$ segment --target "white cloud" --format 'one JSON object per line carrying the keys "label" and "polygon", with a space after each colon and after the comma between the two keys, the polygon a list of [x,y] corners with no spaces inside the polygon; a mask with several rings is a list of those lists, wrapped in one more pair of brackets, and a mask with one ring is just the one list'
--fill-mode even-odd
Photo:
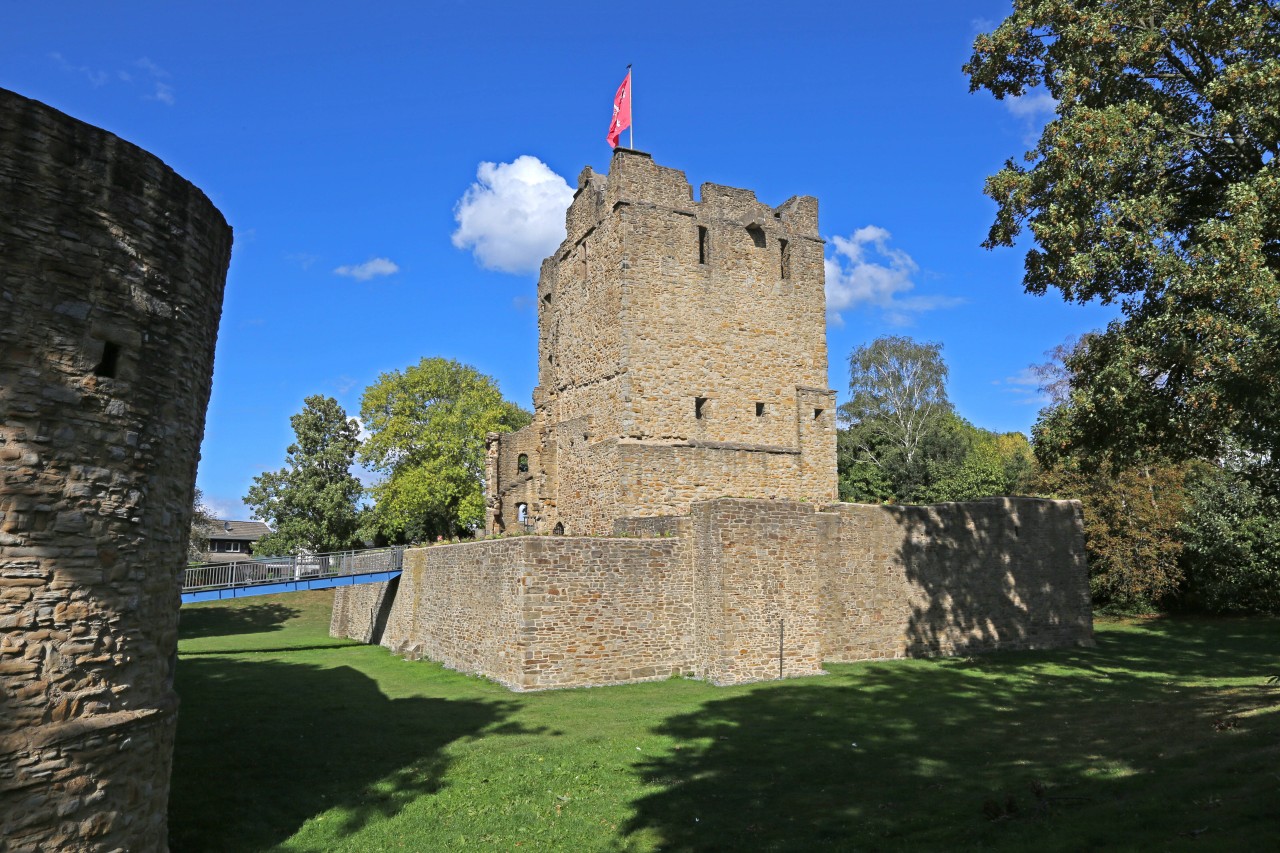
{"label": "white cloud", "polygon": [[837,325],[844,323],[840,312],[866,304],[882,310],[891,324],[902,325],[909,323],[914,313],[959,305],[963,300],[952,297],[920,295],[907,295],[916,287],[913,278],[920,268],[907,252],[889,246],[890,232],[878,226],[869,225],[855,231],[850,237],[834,236],[831,241],[834,248],[834,256],[824,259],[828,318]]}
{"label": "white cloud", "polygon": [[284,255],[285,259],[297,264],[304,271],[308,270],[320,259],[318,255],[302,252],[296,253],[287,253]]}
{"label": "white cloud", "polygon": [[139,68],[147,72],[153,77],[157,78],[170,77],[169,72],[159,66],[147,57],[143,57],[133,62],[134,66]]}
{"label": "white cloud", "polygon": [[220,520],[244,520],[248,518],[245,507],[240,500],[221,498],[204,493],[202,497],[202,502],[209,515]]}
{"label": "white cloud", "polygon": [[377,257],[356,265],[343,265],[334,269],[335,274],[354,278],[359,281],[367,281],[375,277],[390,275],[398,272],[400,268],[390,259],[383,257]]}
{"label": "white cloud", "polygon": [[1058,102],[1045,90],[1032,90],[1020,96],[1008,97],[1003,100],[1005,106],[1013,116],[1034,122],[1046,119],[1054,113]]}
{"label": "white cloud", "polygon": [[76,65],[70,62],[59,52],[52,52],[48,56],[55,61],[63,71],[78,74],[84,75],[93,88],[99,88],[110,81],[110,74],[105,71],[82,65]]}
{"label": "white cloud", "polygon": [[95,89],[115,80],[131,86],[137,83],[145,87],[150,85],[151,93],[142,95],[143,99],[156,101],[172,107],[176,101],[175,94],[176,90],[172,84],[162,81],[171,76],[167,71],[148,58],[143,57],[133,62],[132,67],[138,69],[143,73],[141,79],[130,70],[118,69],[113,74],[107,71],[94,69],[88,66],[72,64],[59,52],[52,52],[48,56],[60,65],[63,71],[84,75]]}
{"label": "white cloud", "polygon": [[149,99],[158,101],[172,107],[175,103],[174,88],[166,83],[156,81],[155,85],[155,89],[153,94],[149,96]]}
{"label": "white cloud", "polygon": [[458,227],[451,237],[454,247],[471,251],[481,267],[510,273],[523,274],[537,271],[541,260],[553,252],[565,236],[564,216],[574,192],[566,181],[535,156],[522,155],[510,163],[481,162],[477,171],[478,180],[469,187],[455,206],[454,213]]}
{"label": "white cloud", "polygon": [[1052,402],[1051,397],[1041,387],[1045,380],[1030,366],[1017,373],[1002,380],[993,380],[992,384],[1008,386],[1004,390],[1014,397],[1017,403],[1042,407]]}

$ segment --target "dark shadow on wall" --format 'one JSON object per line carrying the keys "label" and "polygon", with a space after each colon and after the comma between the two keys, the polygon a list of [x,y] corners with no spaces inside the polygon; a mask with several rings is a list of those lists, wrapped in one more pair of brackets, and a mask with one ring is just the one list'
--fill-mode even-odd
{"label": "dark shadow on wall", "polygon": [[1217,676],[1213,655],[1229,650],[1228,673],[1250,673],[1261,686],[1280,649],[1275,624],[1256,622],[1232,626],[1151,626],[1127,635],[1105,634],[1097,648],[990,655],[983,658],[834,665],[826,678],[763,685],[731,698],[708,702],[698,712],[671,718],[654,731],[676,742],[666,753],[636,766],[640,776],[658,790],[636,800],[624,832],[666,851],[720,850],[1171,849],[1192,841],[1207,849],[1247,849],[1274,829],[1274,768],[1280,725],[1280,690],[1260,686],[1234,692],[1177,685],[1176,678]]}
{"label": "dark shadow on wall", "polygon": [[170,844],[173,851],[266,850],[284,842],[307,820],[332,808],[341,808],[339,836],[353,832],[375,817],[392,815],[412,800],[439,790],[448,762],[443,750],[458,739],[492,731],[510,714],[508,702],[386,697],[375,681],[349,666],[330,667],[223,657],[184,660],[177,672],[177,689],[182,698],[175,749],[170,804]]}
{"label": "dark shadow on wall", "polygon": [[999,648],[1062,647],[1091,638],[1087,572],[1082,541],[1074,538],[1076,529],[1071,504],[1030,499],[998,500],[891,508],[903,534],[898,556],[908,580],[922,592],[926,604],[913,603],[905,635],[911,654],[966,654]]}
{"label": "dark shadow on wall", "polygon": [[379,607],[372,622],[371,633],[367,642],[372,645],[380,645],[383,638],[392,608],[395,603],[401,576],[397,575],[387,582],[385,590],[379,600]]}
{"label": "dark shadow on wall", "polygon": [[202,607],[188,607],[180,610],[179,622],[182,639],[269,632],[281,630],[286,622],[301,615],[301,610],[275,602],[231,607],[206,606]]}

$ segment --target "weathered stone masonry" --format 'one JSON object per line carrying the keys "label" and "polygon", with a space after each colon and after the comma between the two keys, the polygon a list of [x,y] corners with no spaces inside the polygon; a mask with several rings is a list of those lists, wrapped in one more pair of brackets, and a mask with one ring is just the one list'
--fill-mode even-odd
{"label": "weathered stone masonry", "polygon": [[410,551],[399,584],[339,589],[330,630],[490,677],[517,690],[596,685],[690,674],[721,684],[819,673],[821,662],[1072,644],[1091,640],[1091,619],[1078,504],[1013,498],[926,507],[884,507],[832,503],[836,496],[834,393],[827,389],[823,257],[815,199],[800,196],[771,209],[747,191],[705,183],[696,203],[682,173],[655,165],[646,154],[619,149],[607,177],[585,169],[566,219],[567,240],[543,263],[539,284],[539,376],[533,424],[518,432],[488,436],[488,531],[553,533]]}
{"label": "weathered stone masonry", "polygon": [[203,194],[151,155],[112,135],[5,90],[0,92],[0,847],[14,851],[167,849],[166,811],[177,701],[172,686],[178,612],[178,574],[183,564],[231,237],[228,224]]}
{"label": "weathered stone masonry", "polygon": [[[335,601],[333,633],[379,643],[407,656],[431,658],[461,671],[482,674],[517,690],[588,686],[692,675],[720,684],[817,674],[823,661],[845,661],[1005,649],[1058,647],[1091,640],[1091,620],[1078,503],[1015,498],[921,507],[893,507],[724,498],[695,503],[686,517],[620,519],[613,537],[517,537],[408,551],[398,590],[384,584],[339,588]],[[379,611],[385,627],[372,630]]]}
{"label": "weathered stone masonry", "polygon": [[535,422],[519,432],[489,436],[487,531],[563,532],[571,535],[608,534],[617,517],[685,514],[693,502],[726,495],[830,502],[836,498],[834,392],[827,389],[823,244],[818,232],[816,199],[798,196],[775,208],[760,203],[751,191],[704,183],[697,202],[682,172],[656,165],[648,155],[619,148],[606,177],[584,169],[566,219],[567,239],[543,264],[538,285],[539,333],[539,385],[534,392]]}

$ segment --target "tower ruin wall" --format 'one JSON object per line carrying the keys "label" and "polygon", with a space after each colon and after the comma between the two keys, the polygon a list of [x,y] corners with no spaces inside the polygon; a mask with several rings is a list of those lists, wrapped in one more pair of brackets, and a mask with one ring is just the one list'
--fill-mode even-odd
{"label": "tower ruin wall", "polygon": [[0,837],[6,850],[167,850],[166,810],[177,701],[172,685],[178,615],[179,573],[185,564],[194,486],[232,232],[208,198],[155,157],[125,141],[11,92],[0,90],[0,496]]}

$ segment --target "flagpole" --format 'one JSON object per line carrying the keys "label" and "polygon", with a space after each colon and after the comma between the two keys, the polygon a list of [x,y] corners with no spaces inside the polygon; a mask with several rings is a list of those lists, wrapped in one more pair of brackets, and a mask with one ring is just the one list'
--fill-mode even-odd
{"label": "flagpole", "polygon": [[635,151],[634,140],[634,84],[632,72],[632,65],[628,63],[629,92],[628,96],[630,100],[631,114],[631,122],[629,126],[629,140],[631,149]]}

